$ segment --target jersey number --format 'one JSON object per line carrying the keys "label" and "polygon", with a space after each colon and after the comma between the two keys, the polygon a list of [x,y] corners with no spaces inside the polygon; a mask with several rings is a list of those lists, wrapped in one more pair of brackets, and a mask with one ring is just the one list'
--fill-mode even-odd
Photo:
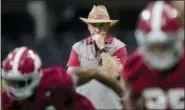
{"label": "jersey number", "polygon": [[146,107],[149,109],[164,109],[168,108],[173,109],[184,109],[184,96],[185,98],[184,93],[185,93],[183,88],[178,88],[174,89],[174,88],[169,90],[166,92],[161,89],[157,88],[149,88],[151,89],[146,89],[143,94],[145,98],[146,102]]}
{"label": "jersey number", "polygon": [[46,109],[44,110],[56,110],[53,106],[50,106],[46,107]]}

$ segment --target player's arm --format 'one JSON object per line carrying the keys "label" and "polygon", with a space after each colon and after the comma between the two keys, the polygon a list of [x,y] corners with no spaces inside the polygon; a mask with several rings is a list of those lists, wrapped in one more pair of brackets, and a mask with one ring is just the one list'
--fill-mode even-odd
{"label": "player's arm", "polygon": [[123,108],[126,110],[135,109],[142,110],[146,110],[145,106],[144,105],[145,101],[144,103],[144,99],[140,93],[133,92],[130,88],[129,89],[126,94],[123,98],[122,100],[123,100],[122,104],[123,102]]}
{"label": "player's arm", "polygon": [[129,80],[126,80],[126,78],[125,78],[124,82],[125,80],[125,85],[124,85],[127,89],[127,90],[124,95],[124,97],[122,97],[122,101],[123,109],[127,110],[134,109],[143,110],[147,110],[145,106],[145,102],[144,98],[140,92],[137,92],[133,91],[132,87],[129,82]]}
{"label": "player's arm", "polygon": [[137,58],[138,60],[138,57],[136,53],[135,53],[131,55],[128,59],[124,67],[124,71],[122,73],[122,77],[124,80],[125,85],[124,85],[127,89],[126,93],[125,94],[125,95],[122,100],[123,100],[123,107],[125,110],[136,109],[142,110],[146,110],[145,107],[145,101],[141,91],[142,91],[141,87],[140,87],[142,84],[141,85],[137,82],[138,78],[139,75],[137,75],[138,73],[137,72],[139,68]]}

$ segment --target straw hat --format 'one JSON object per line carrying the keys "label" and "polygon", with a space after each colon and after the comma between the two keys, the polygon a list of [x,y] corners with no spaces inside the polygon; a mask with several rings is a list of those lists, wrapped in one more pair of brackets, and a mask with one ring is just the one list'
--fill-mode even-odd
{"label": "straw hat", "polygon": [[80,17],[80,19],[84,22],[88,24],[89,23],[110,23],[110,26],[112,26],[118,22],[120,20],[111,20],[108,12],[106,7],[104,5],[100,5],[96,6],[94,5],[88,16],[88,18],[86,18]]}

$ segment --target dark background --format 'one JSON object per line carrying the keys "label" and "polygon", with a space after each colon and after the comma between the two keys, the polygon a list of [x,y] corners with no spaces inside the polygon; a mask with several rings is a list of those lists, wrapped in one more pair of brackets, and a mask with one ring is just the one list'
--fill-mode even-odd
{"label": "dark background", "polygon": [[2,14],[1,19],[2,29],[1,46],[2,44],[1,57],[1,61],[4,59],[8,52],[9,52],[14,48],[18,46],[28,46],[34,48],[40,54],[43,61],[44,67],[52,65],[59,65],[66,66],[72,45],[76,42],[84,38],[89,34],[86,24],[80,21],[78,17],[87,17],[89,12],[94,4],[101,4],[106,6],[112,19],[118,19],[121,21],[113,27],[110,32],[111,34],[119,39],[125,43],[128,47],[129,54],[137,47],[134,36],[134,32],[139,13],[144,7],[148,2],[148,0],[91,0],[93,1],[87,0],[45,0],[47,13],[47,20],[44,27],[47,27],[43,34],[39,35],[36,32],[36,24],[38,23],[28,12],[27,6],[30,1],[26,0],[2,0]]}

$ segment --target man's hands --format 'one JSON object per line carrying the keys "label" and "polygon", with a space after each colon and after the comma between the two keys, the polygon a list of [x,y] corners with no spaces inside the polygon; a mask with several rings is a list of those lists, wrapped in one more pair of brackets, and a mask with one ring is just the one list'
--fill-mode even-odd
{"label": "man's hands", "polygon": [[[95,79],[106,85],[111,88],[121,97],[122,97],[124,93],[123,94],[124,90],[123,85],[121,85],[119,81],[115,77],[120,74],[114,69],[118,68],[117,64],[118,62],[108,54],[107,53],[103,53],[100,55],[104,56],[103,59],[104,59],[103,64],[103,66],[99,67],[92,67],[90,68],[86,67],[82,67],[73,69],[73,71],[72,73],[76,75],[78,78],[77,85],[81,85],[84,84],[93,79]],[[113,63],[108,62],[111,60]]]}
{"label": "man's hands", "polygon": [[105,59],[108,58],[106,59],[114,60],[113,63],[107,62],[108,60],[103,61],[103,66],[99,67],[96,74],[95,74],[94,78],[104,84],[110,87],[111,88],[121,97],[124,95],[124,90],[123,86],[119,81],[118,79],[117,81],[117,77],[119,74],[116,70],[115,68],[117,68],[117,61],[111,57],[106,57],[106,56],[110,54],[103,53],[103,55],[105,55]]}
{"label": "man's hands", "polygon": [[121,73],[120,72],[120,64],[121,66],[119,59],[117,57],[113,57],[106,53],[102,53],[101,55],[102,61],[102,67],[99,67],[103,70],[104,70],[108,71],[106,73],[110,76],[111,76],[116,79],[118,79],[119,78]]}
{"label": "man's hands", "polygon": [[82,85],[88,82],[93,79],[94,79],[98,72],[98,69],[96,68],[80,67],[79,68],[75,68],[71,71],[70,72],[78,77],[78,81],[77,85],[80,86],[78,85]]}
{"label": "man's hands", "polygon": [[106,36],[104,35],[98,34],[96,34],[92,36],[92,38],[95,43],[95,44],[99,49],[100,50],[104,48],[105,46],[105,41],[104,40]]}

